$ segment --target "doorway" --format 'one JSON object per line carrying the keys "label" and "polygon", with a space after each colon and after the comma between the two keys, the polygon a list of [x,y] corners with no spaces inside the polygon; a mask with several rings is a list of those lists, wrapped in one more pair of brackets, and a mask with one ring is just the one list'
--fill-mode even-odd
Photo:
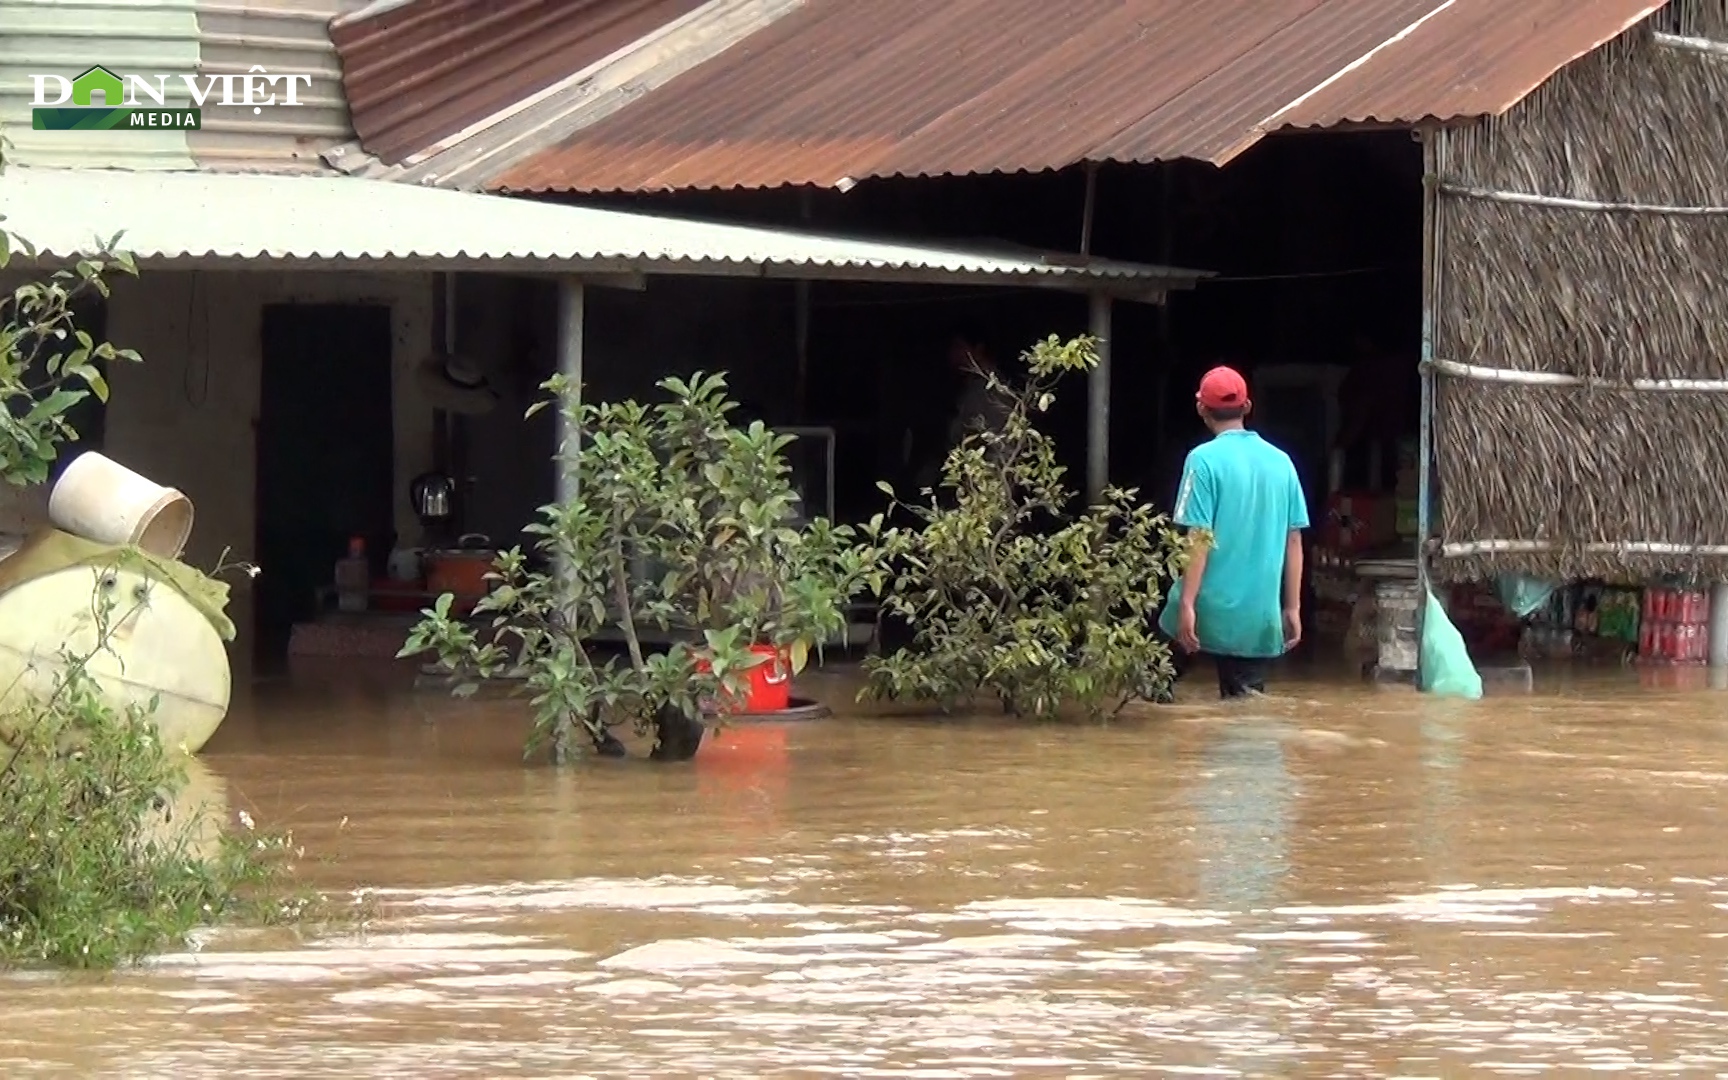
{"label": "doorway", "polygon": [[264,670],[286,661],[293,625],[318,617],[320,590],[332,585],[335,564],[346,552],[350,537],[362,537],[374,563],[384,558],[394,544],[394,456],[391,312],[389,306],[366,304],[274,304],[263,308],[261,400],[257,430],[256,549],[260,572],[256,584],[256,658]]}

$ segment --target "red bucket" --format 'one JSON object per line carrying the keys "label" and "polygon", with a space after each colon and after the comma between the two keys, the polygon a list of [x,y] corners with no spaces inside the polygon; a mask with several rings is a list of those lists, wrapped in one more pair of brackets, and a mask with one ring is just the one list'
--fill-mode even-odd
{"label": "red bucket", "polygon": [[[774,645],[751,645],[748,651],[765,659],[748,670],[748,692],[744,701],[730,703],[726,711],[730,713],[760,714],[784,711],[789,707],[792,678],[788,661]],[[697,671],[708,672],[710,668],[706,659],[699,656],[696,660]]]}

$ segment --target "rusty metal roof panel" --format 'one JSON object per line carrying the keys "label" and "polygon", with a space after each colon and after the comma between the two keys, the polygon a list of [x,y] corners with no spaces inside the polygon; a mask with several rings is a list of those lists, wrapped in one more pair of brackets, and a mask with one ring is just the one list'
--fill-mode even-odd
{"label": "rusty metal roof panel", "polygon": [[595,123],[737,43],[803,4],[804,0],[705,0],[694,10],[662,26],[591,65],[576,69],[563,79],[472,124],[460,132],[409,153],[395,164],[384,163],[355,140],[326,150],[325,160],[348,175],[464,190],[481,190],[496,176],[575,132]]}
{"label": "rusty metal roof panel", "polygon": [[661,90],[501,177],[496,186],[516,190],[632,190],[686,187],[756,187],[803,183],[825,186],[866,177],[1061,168],[1082,160],[1145,160],[1215,154],[1215,144],[1234,144],[1294,98],[1444,0],[1214,0],[1066,0],[1053,20],[1047,0],[877,0],[867,5],[840,0],[816,0]]}
{"label": "rusty metal roof panel", "polygon": [[1595,50],[1663,8],[1668,0],[1522,0],[1514,5],[1498,0],[1454,0],[1399,38],[1387,42],[1353,70],[1296,103],[1277,119],[1282,126],[1325,127],[1348,122],[1410,122],[1503,114],[1571,62]]}
{"label": "rusty metal roof panel", "polygon": [[[1275,129],[1370,115],[1405,119],[1476,114],[1485,100],[1504,108],[1561,67],[1660,5],[1648,0],[1257,0],[1062,0],[1057,18],[1048,0],[812,0],[798,10],[639,100],[503,173],[490,188],[525,192],[845,185],[869,177],[1047,170],[1086,161],[1229,160]],[[1457,86],[1490,86],[1488,94],[1457,94]],[[1495,78],[1471,75],[1479,63]],[[1531,26],[1546,40],[1521,37]],[[1506,14],[1529,6],[1540,14]]]}
{"label": "rusty metal roof panel", "polygon": [[[1191,63],[1199,76],[1165,99],[1145,117],[1094,148],[1090,159],[1143,162],[1187,157],[1222,165],[1258,142],[1269,129],[1268,119],[1387,40],[1431,13],[1439,0],[1308,0],[1304,3],[1273,5],[1287,21],[1275,27],[1264,26],[1263,7],[1250,0],[1232,0],[1198,23],[1189,23],[1165,45],[1173,57],[1204,53]],[[1264,33],[1234,55],[1202,48],[1223,16],[1242,22],[1242,34]]]}
{"label": "rusty metal roof panel", "polygon": [[353,127],[365,149],[387,164],[392,164],[552,85],[700,6],[703,0],[416,0],[408,3],[374,4],[333,21],[329,32],[339,54]]}

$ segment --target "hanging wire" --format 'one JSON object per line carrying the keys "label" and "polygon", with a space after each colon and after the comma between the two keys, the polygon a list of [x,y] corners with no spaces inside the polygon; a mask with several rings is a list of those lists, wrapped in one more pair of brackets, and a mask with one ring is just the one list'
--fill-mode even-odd
{"label": "hanging wire", "polygon": [[202,286],[201,272],[194,270],[190,272],[190,282],[187,307],[186,354],[183,366],[182,389],[185,400],[194,408],[201,408],[208,399],[210,382],[209,353],[208,297]]}

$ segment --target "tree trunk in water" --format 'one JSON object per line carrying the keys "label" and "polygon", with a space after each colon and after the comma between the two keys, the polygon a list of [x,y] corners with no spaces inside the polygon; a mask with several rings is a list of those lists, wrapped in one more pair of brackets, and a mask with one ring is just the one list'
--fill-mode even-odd
{"label": "tree trunk in water", "polygon": [[652,761],[687,761],[694,757],[699,748],[705,733],[704,725],[699,721],[691,719],[675,708],[663,705],[657,713],[655,721],[656,736],[655,745],[650,755]]}

